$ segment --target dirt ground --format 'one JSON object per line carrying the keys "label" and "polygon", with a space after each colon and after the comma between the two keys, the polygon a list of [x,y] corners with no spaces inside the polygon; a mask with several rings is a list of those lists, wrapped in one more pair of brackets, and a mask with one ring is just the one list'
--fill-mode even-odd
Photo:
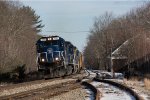
{"label": "dirt ground", "polygon": [[81,88],[77,88],[79,89],[72,90],[69,92],[64,93],[60,95],[52,97],[53,98],[45,99],[48,100],[85,100],[86,98],[86,94],[87,96],[86,92],[87,91],[85,91]]}

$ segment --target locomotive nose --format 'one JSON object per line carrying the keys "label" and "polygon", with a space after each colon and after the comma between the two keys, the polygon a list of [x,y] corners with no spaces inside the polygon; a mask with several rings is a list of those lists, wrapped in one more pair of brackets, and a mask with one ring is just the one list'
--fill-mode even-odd
{"label": "locomotive nose", "polygon": [[61,51],[58,50],[60,49],[56,46],[50,46],[48,47],[43,49],[43,52],[39,53],[40,55],[39,54],[40,63],[49,63],[50,64],[62,61],[61,56]]}
{"label": "locomotive nose", "polygon": [[53,50],[52,48],[48,48],[47,51],[48,54],[50,54],[54,51]]}
{"label": "locomotive nose", "polygon": [[47,62],[47,54],[44,52],[42,52],[41,54],[40,52],[39,61],[45,63],[43,62]]}

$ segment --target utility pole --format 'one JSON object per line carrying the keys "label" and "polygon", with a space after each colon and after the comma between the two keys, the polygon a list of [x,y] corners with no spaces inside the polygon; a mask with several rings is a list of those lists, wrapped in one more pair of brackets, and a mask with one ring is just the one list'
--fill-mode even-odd
{"label": "utility pole", "polygon": [[115,75],[114,74],[113,64],[112,59],[112,48],[111,48],[110,61],[111,73],[112,77],[114,78]]}

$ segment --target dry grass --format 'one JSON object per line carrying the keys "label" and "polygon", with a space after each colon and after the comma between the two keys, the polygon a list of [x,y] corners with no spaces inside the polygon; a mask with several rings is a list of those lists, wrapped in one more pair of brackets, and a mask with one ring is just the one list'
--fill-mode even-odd
{"label": "dry grass", "polygon": [[131,86],[135,86],[138,85],[138,78],[137,78],[133,77],[135,78],[131,78],[127,80],[128,79],[125,79],[123,80],[124,84]]}
{"label": "dry grass", "polygon": [[143,80],[143,78],[137,76],[133,76],[128,79],[125,80],[127,81],[135,82]]}
{"label": "dry grass", "polygon": [[150,90],[150,79],[146,78],[144,80],[144,84],[146,88]]}
{"label": "dry grass", "polygon": [[139,77],[134,77],[136,76],[132,77],[128,80],[133,81],[139,81],[140,80]]}
{"label": "dry grass", "polygon": [[[133,77],[128,80],[124,80],[124,82],[127,84],[139,86],[141,84],[137,83],[141,80],[143,80],[143,79],[142,79],[138,77]],[[146,89],[150,90],[150,78],[144,78],[144,82],[144,85],[143,85]]]}

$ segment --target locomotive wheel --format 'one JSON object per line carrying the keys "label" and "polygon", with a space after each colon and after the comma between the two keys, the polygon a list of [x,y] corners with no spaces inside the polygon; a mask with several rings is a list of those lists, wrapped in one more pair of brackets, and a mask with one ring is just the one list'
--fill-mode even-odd
{"label": "locomotive wheel", "polygon": [[52,68],[45,70],[44,73],[44,77],[45,79],[54,78],[54,74]]}
{"label": "locomotive wheel", "polygon": [[72,66],[73,67],[72,72],[72,74],[75,74],[75,68],[76,67]]}
{"label": "locomotive wheel", "polygon": [[54,77],[58,78],[56,77],[61,77],[65,75],[66,73],[66,72],[65,68],[61,66],[61,67],[56,68],[58,69],[53,70],[54,76]]}
{"label": "locomotive wheel", "polygon": [[62,70],[61,69],[63,68],[59,67],[58,70],[58,75],[59,77],[63,76]]}
{"label": "locomotive wheel", "polygon": [[72,73],[72,66],[69,65],[67,69],[67,75],[73,74]]}
{"label": "locomotive wheel", "polygon": [[81,72],[80,71],[80,68],[78,64],[77,66],[77,73]]}
{"label": "locomotive wheel", "polygon": [[59,68],[55,68],[57,69],[53,70],[54,76],[54,78],[60,77],[59,72]]}
{"label": "locomotive wheel", "polygon": [[77,72],[77,65],[74,65],[73,70],[73,74],[76,74]]}
{"label": "locomotive wheel", "polygon": [[44,77],[44,71],[40,71],[39,73],[38,71],[38,77],[37,75],[38,79],[43,79]]}
{"label": "locomotive wheel", "polygon": [[66,74],[66,69],[62,66],[61,65],[60,70],[59,74],[60,72],[60,77],[67,75]]}
{"label": "locomotive wheel", "polygon": [[57,75],[56,77],[60,77],[60,68],[58,67],[56,71]]}

